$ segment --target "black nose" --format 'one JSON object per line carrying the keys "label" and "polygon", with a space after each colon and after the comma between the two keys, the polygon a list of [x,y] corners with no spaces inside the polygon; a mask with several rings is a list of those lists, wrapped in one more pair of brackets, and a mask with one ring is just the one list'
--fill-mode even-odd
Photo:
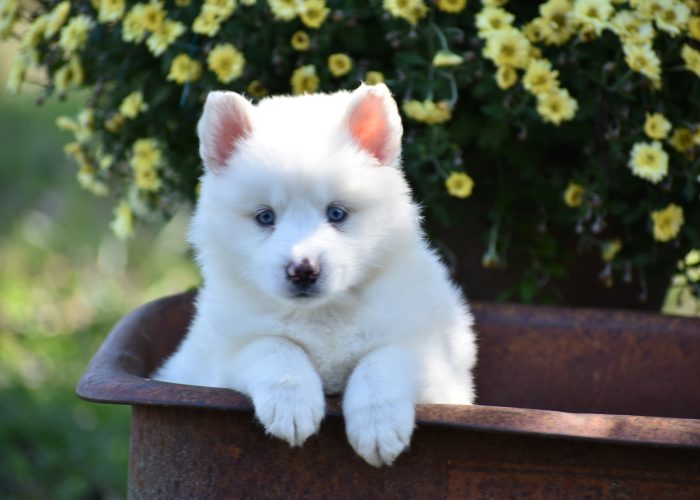
{"label": "black nose", "polygon": [[316,262],[308,261],[310,260],[305,258],[300,262],[290,262],[286,269],[287,279],[296,285],[301,288],[308,288],[316,282],[320,274],[320,265]]}

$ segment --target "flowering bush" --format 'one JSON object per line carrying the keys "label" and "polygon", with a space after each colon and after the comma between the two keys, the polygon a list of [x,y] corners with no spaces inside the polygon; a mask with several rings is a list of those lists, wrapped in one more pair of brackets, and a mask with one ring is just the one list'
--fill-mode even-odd
{"label": "flowering bush", "polygon": [[79,183],[97,195],[113,195],[117,201],[112,229],[121,237],[131,236],[135,223],[196,199],[200,167],[194,129],[207,91],[230,88],[257,100],[266,95],[352,89],[360,82],[386,82],[397,98],[405,118],[404,164],[428,217],[452,225],[478,219],[489,228],[483,238],[485,268],[504,267],[516,258],[530,262],[526,278],[542,284],[565,273],[559,248],[575,234],[581,251],[600,252],[601,281],[609,286],[617,279],[643,284],[647,273],[671,275],[679,264],[686,272],[685,282],[700,292],[698,257],[689,250],[700,246],[700,3],[696,0],[555,0],[505,3],[508,0],[434,0],[401,0],[329,2],[322,0],[152,0],[140,3],[130,0],[0,1],[0,37],[18,36],[22,46],[6,85],[12,91],[20,90],[29,66],[45,68],[44,94],[62,96],[76,89],[90,90],[85,109],[76,117],[59,117],[57,126],[75,134],[65,151],[77,161]]}

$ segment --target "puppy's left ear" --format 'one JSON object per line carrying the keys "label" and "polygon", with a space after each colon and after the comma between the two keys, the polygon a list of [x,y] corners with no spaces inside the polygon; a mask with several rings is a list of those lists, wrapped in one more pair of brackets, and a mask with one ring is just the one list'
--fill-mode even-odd
{"label": "puppy's left ear", "polygon": [[203,113],[197,125],[197,130],[200,142],[200,155],[206,167],[214,173],[218,173],[225,169],[228,161],[234,153],[239,142],[244,139],[251,133],[252,125],[253,105],[243,97],[234,92],[213,91],[209,93],[206,100]]}
{"label": "puppy's left ear", "polygon": [[386,85],[382,83],[371,86],[363,84],[352,93],[350,104],[345,122],[352,137],[360,147],[372,155],[383,165],[391,166],[397,163],[401,153],[401,140],[403,129],[400,117],[396,103]]}

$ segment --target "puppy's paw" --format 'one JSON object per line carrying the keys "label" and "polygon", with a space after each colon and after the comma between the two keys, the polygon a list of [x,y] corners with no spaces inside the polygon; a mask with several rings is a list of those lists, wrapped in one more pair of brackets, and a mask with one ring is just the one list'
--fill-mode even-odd
{"label": "puppy's paw", "polygon": [[356,452],[370,464],[377,467],[392,464],[395,458],[408,447],[414,426],[415,416],[414,404],[410,401],[397,399],[391,401],[371,403],[363,406],[345,409],[346,432],[350,443]]}
{"label": "puppy's paw", "polygon": [[305,380],[299,376],[289,375],[255,391],[252,396],[256,415],[268,433],[286,441],[292,446],[300,446],[311,435],[317,432],[325,413],[325,400],[320,379],[315,380],[311,379]]}

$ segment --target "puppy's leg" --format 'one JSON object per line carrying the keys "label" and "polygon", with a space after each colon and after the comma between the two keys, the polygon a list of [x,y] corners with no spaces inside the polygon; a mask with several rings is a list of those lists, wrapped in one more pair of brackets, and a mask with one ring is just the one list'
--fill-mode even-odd
{"label": "puppy's leg", "polygon": [[248,395],[252,399],[256,415],[268,433],[287,441],[292,446],[299,446],[311,435],[317,432],[325,412],[325,401],[321,380],[304,350],[296,344],[282,337],[266,337],[251,342],[238,353],[231,367],[231,387]]}
{"label": "puppy's leg", "polygon": [[407,349],[397,346],[385,346],[369,353],[359,362],[349,379],[345,392],[343,404],[347,435],[350,443],[357,453],[373,466],[389,465],[409,444],[415,420],[415,403],[417,395],[416,364],[413,355]]}

